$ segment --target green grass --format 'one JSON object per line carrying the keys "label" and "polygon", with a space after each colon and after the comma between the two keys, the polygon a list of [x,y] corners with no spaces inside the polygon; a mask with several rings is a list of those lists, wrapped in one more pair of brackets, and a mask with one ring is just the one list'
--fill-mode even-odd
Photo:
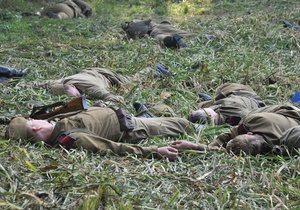
{"label": "green grass", "polygon": [[[226,82],[237,82],[250,85],[261,97],[271,104],[289,102],[288,97],[299,89],[300,49],[300,32],[283,28],[282,21],[286,20],[296,25],[299,20],[300,6],[298,0],[265,0],[261,1],[205,0],[178,1],[92,0],[88,1],[94,8],[94,15],[88,19],[57,20],[33,17],[22,18],[20,13],[26,11],[38,11],[44,6],[58,1],[32,1],[0,0],[0,48],[0,64],[21,69],[28,67],[32,70],[26,77],[1,84],[1,115],[10,117],[18,113],[29,114],[33,105],[47,104],[62,100],[70,100],[65,96],[53,96],[42,90],[30,87],[26,83],[35,80],[52,79],[73,74],[84,67],[105,67],[127,75],[133,75],[141,69],[160,63],[168,67],[176,76],[157,80],[150,77],[114,91],[125,96],[125,108],[134,113],[132,102],[138,100],[145,102],[149,107],[160,101],[160,94],[165,91],[172,92],[172,97],[167,102],[176,112],[178,116],[187,117],[188,110],[196,108],[198,103],[197,92],[203,92],[213,95],[216,87]],[[81,150],[66,151],[62,149],[54,149],[42,144],[33,145],[22,142],[1,140],[0,145],[0,207],[4,209],[198,209],[300,209],[299,157],[287,158],[258,156],[254,157],[232,157],[222,151],[205,154],[196,154],[190,151],[181,152],[178,160],[174,161],[137,158],[133,155],[122,157],[111,155],[101,156]],[[197,37],[185,39],[190,48],[176,50],[162,49],[154,39],[128,40],[120,26],[125,20],[151,18],[157,22],[168,19],[174,26],[197,33]],[[207,143],[212,140],[227,127],[209,127],[202,132],[182,137],[191,141]],[[167,145],[172,139],[149,138],[140,145]],[[276,80],[276,84],[268,84],[271,76]],[[208,39],[206,35],[215,35],[217,39]],[[198,62],[198,68],[190,68]],[[2,135],[6,126],[1,126]],[[87,101],[91,104],[95,101]]]}

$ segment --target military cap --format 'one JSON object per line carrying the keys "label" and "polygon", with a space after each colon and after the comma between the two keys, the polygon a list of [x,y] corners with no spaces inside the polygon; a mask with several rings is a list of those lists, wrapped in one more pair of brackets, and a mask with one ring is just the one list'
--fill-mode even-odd
{"label": "military cap", "polygon": [[66,93],[65,91],[64,84],[55,84],[51,86],[51,90],[50,90],[52,94],[54,94],[61,95]]}
{"label": "military cap", "polygon": [[19,140],[20,139],[25,140],[29,139],[33,137],[33,135],[30,131],[27,125],[28,120],[23,117],[19,117],[12,119],[10,123],[8,124],[5,135],[5,139]]}

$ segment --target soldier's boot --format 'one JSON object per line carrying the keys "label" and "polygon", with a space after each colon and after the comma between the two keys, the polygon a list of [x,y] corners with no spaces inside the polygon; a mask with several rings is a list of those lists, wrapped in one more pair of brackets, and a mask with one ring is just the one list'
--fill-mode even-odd
{"label": "soldier's boot", "polygon": [[135,109],[137,114],[136,117],[143,118],[152,118],[155,116],[150,112],[149,112],[147,107],[142,103],[138,101],[134,102],[133,101],[133,106]]}
{"label": "soldier's boot", "polygon": [[56,19],[60,17],[55,13],[51,11],[47,11],[46,14],[48,17]]}
{"label": "soldier's boot", "polygon": [[175,41],[178,49],[179,48],[186,48],[187,46],[183,41],[181,38],[181,36],[177,34],[175,34],[174,33],[173,38]]}
{"label": "soldier's boot", "polygon": [[6,77],[19,77],[23,76],[28,73],[28,69],[20,70],[14,69],[16,68],[12,68],[5,66],[1,66],[0,64],[0,74]]}
{"label": "soldier's boot", "polygon": [[176,48],[176,43],[172,36],[168,36],[164,38],[163,41],[164,46],[168,48]]}
{"label": "soldier's boot", "polygon": [[284,25],[282,25],[286,28],[293,28],[293,25],[290,23],[286,21],[283,22]]}
{"label": "soldier's boot", "polygon": [[170,74],[169,70],[167,70],[169,69],[160,64],[157,64],[155,67],[154,78],[161,78],[165,75]]}
{"label": "soldier's boot", "polygon": [[173,48],[184,48],[188,46],[183,42],[184,41],[180,38],[182,37],[178,34],[173,34],[175,35],[165,37],[163,41],[163,42],[166,47]]}
{"label": "soldier's boot", "polygon": [[9,76],[14,77],[21,77],[27,74],[28,74],[29,70],[29,68],[26,68],[22,70],[12,69],[11,70],[11,75]]}
{"label": "soldier's boot", "polygon": [[207,101],[212,100],[212,97],[210,95],[199,92],[198,95],[203,101]]}

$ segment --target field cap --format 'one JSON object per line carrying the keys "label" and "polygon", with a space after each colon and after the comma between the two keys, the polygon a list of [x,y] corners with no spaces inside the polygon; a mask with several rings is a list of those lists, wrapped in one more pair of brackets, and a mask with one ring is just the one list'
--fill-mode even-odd
{"label": "field cap", "polygon": [[55,84],[51,86],[51,93],[54,94],[61,95],[66,94],[64,86],[64,84]]}
{"label": "field cap", "polygon": [[8,124],[5,135],[5,139],[19,140],[20,139],[25,140],[29,139],[33,137],[33,134],[30,133],[28,128],[27,123],[28,120],[23,117],[16,117]]}

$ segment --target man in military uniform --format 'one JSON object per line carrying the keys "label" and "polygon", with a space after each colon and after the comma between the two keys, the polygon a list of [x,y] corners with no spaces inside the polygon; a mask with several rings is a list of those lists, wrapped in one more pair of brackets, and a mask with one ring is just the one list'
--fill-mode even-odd
{"label": "man in military uniform", "polygon": [[254,110],[247,116],[242,119],[239,124],[226,133],[220,135],[211,143],[209,145],[197,144],[185,141],[185,140],[172,142],[172,146],[175,148],[187,149],[188,148],[196,150],[215,150],[221,148],[226,148],[228,152],[232,152],[238,154],[242,151],[248,154],[253,154],[251,155],[272,153],[283,155],[292,154],[296,154],[296,150],[300,147],[299,137],[300,113],[300,109],[294,106],[288,105],[276,105],[272,106],[268,106]]}
{"label": "man in military uniform", "polygon": [[249,114],[253,110],[265,106],[265,104],[261,98],[257,95],[251,87],[245,85],[234,83],[228,83],[220,86],[216,91],[216,95],[215,100],[210,100],[199,103],[199,109],[194,111],[190,111],[188,118],[191,122],[195,122],[206,123],[208,118],[208,121],[213,120],[215,125],[220,125],[226,123],[232,125],[237,125],[242,118]]}
{"label": "man in military uniform", "polygon": [[63,146],[67,148],[83,148],[95,152],[99,152],[103,154],[110,152],[120,155],[130,153],[142,156],[147,156],[153,153],[161,155],[170,158],[175,158],[178,154],[177,150],[169,146],[159,148],[155,146],[145,147],[134,145],[128,145],[124,143],[138,144],[142,140],[150,136],[165,137],[178,137],[189,129],[190,122],[183,118],[168,117],[162,118],[139,118],[133,117],[128,113],[118,110],[116,111],[110,108],[92,106],[86,110],[57,115],[47,120],[28,120],[22,117],[13,118],[7,127],[5,138],[8,139],[42,141],[54,147]]}
{"label": "man in military uniform", "polygon": [[152,70],[148,70],[145,72],[144,70],[140,71],[131,77],[127,77],[108,69],[94,67],[96,68],[87,68],[82,70],[78,73],[61,79],[53,80],[38,81],[30,82],[29,85],[48,89],[50,93],[59,95],[66,94],[70,96],[78,96],[84,94],[92,99],[99,99],[108,102],[119,103],[123,103],[124,101],[123,97],[114,94],[110,91],[114,87],[120,88],[125,85],[129,84],[129,81],[136,81],[140,82],[141,78],[148,76],[152,76],[149,74],[159,75],[162,77],[170,72],[166,68],[163,73],[162,71],[156,68],[153,73]]}
{"label": "man in military uniform", "polygon": [[80,17],[83,18],[90,17],[92,14],[92,8],[85,2],[81,0],[67,0],[67,1],[60,3],[48,8],[46,8],[40,12],[40,17],[49,16],[47,17],[54,18],[62,19],[71,18],[76,18]]}
{"label": "man in military uniform", "polygon": [[130,22],[126,22],[122,26],[123,30],[125,31],[129,38],[135,39],[149,36],[158,40],[161,45],[166,47],[173,48],[183,48],[188,46],[183,42],[182,38],[185,37],[190,37],[195,36],[195,34],[190,32],[178,29],[170,25],[169,21],[164,21],[159,24],[158,24],[153,21],[149,19],[145,20],[134,20]]}
{"label": "man in military uniform", "polygon": [[107,102],[123,102],[123,97],[115,95],[110,91],[113,86],[120,87],[123,85],[128,83],[128,79],[125,77],[110,70],[103,68],[88,68],[83,70],[77,74],[60,79],[56,80],[36,81],[31,83],[31,85],[35,86],[49,89],[51,93],[56,94],[67,94],[71,96],[77,96],[83,94],[93,99],[100,99]]}
{"label": "man in military uniform", "polygon": [[0,82],[3,82],[9,79],[9,78],[16,77],[21,77],[25,75],[30,71],[28,70],[30,69],[26,68],[22,70],[18,70],[14,68],[12,68],[5,66],[0,65]]}

